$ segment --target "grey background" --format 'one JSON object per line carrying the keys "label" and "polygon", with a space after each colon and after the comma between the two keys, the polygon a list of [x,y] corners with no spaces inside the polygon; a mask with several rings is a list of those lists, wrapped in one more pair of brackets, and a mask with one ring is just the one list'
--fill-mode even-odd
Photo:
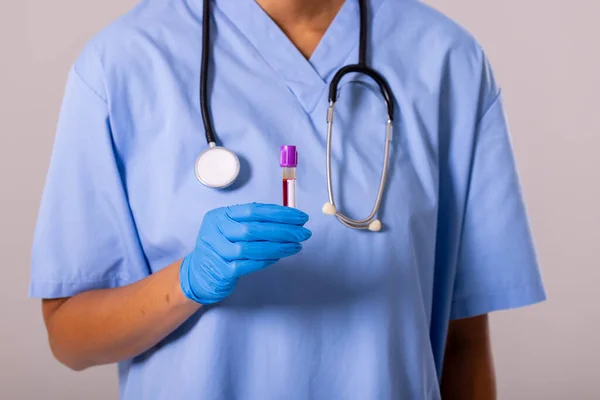
{"label": "grey background", "polygon": [[[434,4],[475,34],[488,53],[504,92],[520,172],[546,285],[551,300],[544,304],[520,310],[495,314],[492,318],[494,347],[501,399],[600,399],[600,386],[597,382],[599,350],[600,318],[595,290],[600,277],[598,255],[600,233],[600,156],[600,23],[600,3],[592,0],[430,0]],[[89,37],[134,4],[135,0],[17,0],[0,0],[0,271],[0,369],[0,399],[113,399],[117,397],[117,380],[115,367],[96,368],[82,373],[71,372],[54,361],[48,348],[38,302],[27,298],[31,239],[41,192],[50,155],[57,115],[68,68]]]}

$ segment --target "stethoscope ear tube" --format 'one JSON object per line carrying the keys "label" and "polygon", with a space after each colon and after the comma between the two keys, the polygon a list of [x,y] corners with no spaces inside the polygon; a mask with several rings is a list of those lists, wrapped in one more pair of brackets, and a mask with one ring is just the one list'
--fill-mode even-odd
{"label": "stethoscope ear tube", "polygon": [[386,131],[383,167],[375,203],[371,212],[366,218],[359,220],[355,220],[347,216],[336,208],[333,190],[331,160],[331,148],[333,129],[334,102],[330,102],[327,115],[327,145],[326,149],[327,167],[327,179],[329,202],[324,205],[322,211],[328,215],[335,215],[340,222],[349,228],[358,229],[367,229],[371,231],[380,231],[382,227],[381,223],[376,217],[379,211],[384,194],[387,177],[387,173],[389,162],[389,156],[392,138],[393,124],[392,120],[388,119],[386,125]]}
{"label": "stethoscope ear tube", "polygon": [[[327,178],[329,202],[324,205],[322,211],[328,215],[335,215],[340,222],[346,226],[355,229],[367,229],[371,231],[378,231],[382,228],[381,223],[376,217],[379,211],[385,189],[389,159],[390,146],[392,138],[394,111],[394,101],[391,89],[383,76],[364,64],[358,64],[348,65],[340,69],[334,76],[329,88],[329,105],[327,113],[327,122],[328,126],[327,131]],[[333,190],[331,166],[331,147],[333,130],[334,110],[335,103],[338,95],[338,87],[341,80],[344,76],[351,73],[357,73],[367,75],[378,85],[386,103],[388,116],[386,123],[386,130],[384,156],[384,161],[377,196],[374,207],[368,217],[360,220],[355,220],[340,212],[335,205]]]}

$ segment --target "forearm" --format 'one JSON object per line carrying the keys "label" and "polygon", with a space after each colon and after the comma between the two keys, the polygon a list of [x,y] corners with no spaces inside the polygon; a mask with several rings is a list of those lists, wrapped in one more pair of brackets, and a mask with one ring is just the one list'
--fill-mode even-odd
{"label": "forearm", "polygon": [[137,356],[155,345],[184,322],[199,309],[200,305],[187,299],[180,288],[179,273],[180,262],[177,262],[159,272],[131,285],[119,288],[98,290],[82,293],[65,300],[45,300],[44,313],[51,347],[57,359],[71,368],[78,370],[97,365],[112,363]]}
{"label": "forearm", "polygon": [[447,343],[442,379],[442,399],[447,400],[496,400],[496,386],[493,360],[487,322],[487,318],[476,321],[467,321],[468,332],[461,335],[456,333],[450,333]]}

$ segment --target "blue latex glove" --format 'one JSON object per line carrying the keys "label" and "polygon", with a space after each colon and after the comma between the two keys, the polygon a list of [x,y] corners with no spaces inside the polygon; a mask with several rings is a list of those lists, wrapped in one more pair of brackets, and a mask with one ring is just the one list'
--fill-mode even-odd
{"label": "blue latex glove", "polygon": [[267,267],[281,259],[298,253],[302,247],[300,243],[310,238],[311,232],[302,226],[308,221],[308,216],[297,209],[274,205],[252,203],[215,209],[205,214],[196,242],[195,250],[183,260],[180,270],[180,278],[182,290],[188,298],[202,304],[210,304],[220,302],[232,293],[238,280],[242,276]]}

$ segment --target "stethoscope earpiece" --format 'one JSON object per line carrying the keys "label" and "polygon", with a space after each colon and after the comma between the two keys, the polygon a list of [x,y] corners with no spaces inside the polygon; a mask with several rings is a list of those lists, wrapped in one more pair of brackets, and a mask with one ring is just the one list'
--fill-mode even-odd
{"label": "stethoscope earpiece", "polygon": [[335,216],[337,212],[337,210],[335,206],[329,202],[326,202],[322,208],[322,212],[326,215],[333,216]]}
{"label": "stethoscope earpiece", "polygon": [[382,225],[380,221],[381,220],[375,219],[369,224],[368,229],[369,231],[374,232],[378,232],[382,229]]}
{"label": "stethoscope earpiece", "polygon": [[356,229],[367,229],[372,232],[379,232],[382,228],[382,224],[379,219],[375,219],[360,221],[353,221],[346,217],[338,213],[336,207],[332,203],[328,202],[322,207],[322,211],[325,215],[332,216],[337,216],[340,221],[345,225],[351,228]]}

